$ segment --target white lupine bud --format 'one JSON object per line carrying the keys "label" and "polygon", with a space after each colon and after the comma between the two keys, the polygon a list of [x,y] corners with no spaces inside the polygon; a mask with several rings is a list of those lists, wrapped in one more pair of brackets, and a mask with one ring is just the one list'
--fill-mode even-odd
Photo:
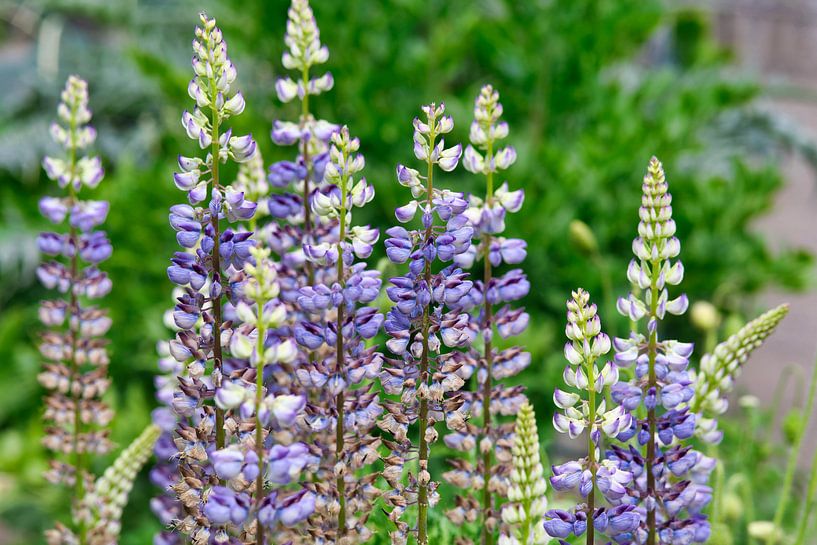
{"label": "white lupine bud", "polygon": [[[511,483],[506,493],[510,502],[503,507],[501,514],[502,520],[510,527],[511,535],[507,538],[522,539],[522,534],[535,535],[535,528],[543,523],[542,517],[547,507],[547,501],[545,497],[547,486],[544,476],[544,471],[539,460],[539,442],[534,411],[528,402],[519,407],[514,433],[512,468],[509,479]],[[520,502],[529,500],[535,508],[530,510],[530,517],[526,514]]]}
{"label": "white lupine bud", "polygon": [[[736,377],[742,364],[747,360],[749,356],[775,329],[788,312],[789,306],[784,304],[768,311],[750,322],[724,342],[719,344],[712,353],[704,356],[701,360],[699,372],[695,376],[694,397],[689,401],[690,411],[697,413],[703,412],[708,416],[716,416],[726,411],[728,404],[725,396],[731,391]],[[716,436],[712,434],[713,430],[704,427],[709,420],[699,417],[696,422],[696,431],[699,435]]]}

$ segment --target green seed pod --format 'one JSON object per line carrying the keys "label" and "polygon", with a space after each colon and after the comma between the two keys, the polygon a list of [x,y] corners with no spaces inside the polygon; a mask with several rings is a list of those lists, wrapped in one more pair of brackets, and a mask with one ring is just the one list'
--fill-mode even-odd
{"label": "green seed pod", "polygon": [[580,220],[572,220],[569,225],[569,236],[571,243],[584,253],[591,255],[598,253],[598,244],[595,235],[589,226]]}

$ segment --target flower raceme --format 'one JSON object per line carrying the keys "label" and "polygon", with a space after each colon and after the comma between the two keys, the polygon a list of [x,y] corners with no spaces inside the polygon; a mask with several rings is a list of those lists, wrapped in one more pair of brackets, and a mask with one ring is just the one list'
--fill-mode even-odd
{"label": "flower raceme", "polygon": [[[366,163],[359,151],[359,140],[350,136],[348,128],[344,126],[331,137],[330,159],[325,170],[325,187],[315,193],[312,206],[315,217],[338,223],[337,243],[305,244],[306,257],[318,266],[336,266],[335,283],[303,287],[297,302],[309,314],[329,316],[328,320],[299,322],[294,331],[297,342],[316,356],[296,371],[300,382],[329,393],[320,403],[312,404],[306,421],[313,432],[329,432],[321,456],[324,466],[323,471],[334,478],[312,485],[318,497],[316,516],[310,522],[311,530],[323,539],[338,543],[358,543],[367,541],[373,534],[365,525],[379,491],[374,486],[377,475],[370,467],[379,457],[380,439],[371,434],[382,411],[374,381],[381,371],[383,356],[373,348],[367,348],[366,343],[380,331],[384,317],[371,305],[380,293],[381,281],[379,271],[368,270],[364,262],[355,262],[370,256],[380,233],[375,228],[352,225],[353,209],[362,207],[374,198],[374,188],[362,177],[357,177]],[[368,474],[360,471],[368,467]]]}
{"label": "flower raceme", "polygon": [[95,142],[96,132],[89,124],[91,113],[88,107],[88,87],[86,81],[70,75],[62,92],[58,111],[59,123],[52,124],[50,130],[53,139],[64,150],[60,157],[47,157],[42,161],[46,174],[65,192],[60,197],[43,197],[39,204],[40,212],[54,224],[68,223],[67,233],[45,232],[38,237],[39,251],[55,259],[42,263],[37,270],[38,278],[45,287],[58,290],[65,298],[44,301],[39,308],[39,319],[50,329],[41,336],[40,353],[47,361],[37,378],[48,392],[45,402],[46,434],[43,441],[45,447],[55,454],[45,478],[54,483],[72,487],[72,528],[60,525],[48,532],[49,544],[76,543],[80,545],[104,542],[106,528],[94,514],[93,478],[88,468],[92,456],[107,453],[111,447],[107,427],[114,413],[102,399],[109,385],[107,374],[109,359],[103,337],[112,325],[105,310],[92,305],[89,301],[103,297],[112,289],[111,280],[97,266],[111,256],[112,248],[104,232],[95,229],[105,221],[109,209],[108,202],[81,200],[79,196],[82,189],[95,189],[103,178],[100,157],[86,155],[85,150]]}
{"label": "flower raceme", "polygon": [[454,470],[443,474],[444,478],[456,486],[472,492],[455,498],[455,507],[447,512],[449,519],[458,524],[481,520],[482,543],[493,544],[499,521],[497,503],[505,496],[508,483],[512,425],[497,422],[499,416],[515,415],[525,400],[522,387],[505,387],[499,380],[519,374],[530,362],[530,355],[515,346],[497,351],[494,336],[496,330],[501,341],[523,333],[530,318],[523,308],[512,308],[511,303],[527,295],[529,284],[522,270],[512,269],[503,275],[495,275],[494,269],[504,264],[517,265],[526,258],[526,244],[523,240],[503,238],[505,214],[519,211],[524,200],[524,190],[509,191],[507,181],[494,190],[494,176],[512,165],[516,157],[513,146],[498,147],[508,133],[508,124],[501,120],[502,110],[498,92],[486,84],[474,102],[474,118],[470,130],[470,142],[464,152],[463,167],[485,180],[485,198],[471,195],[464,215],[474,229],[472,241],[467,250],[454,257],[454,262],[465,269],[470,269],[479,258],[482,262],[481,280],[474,280],[473,289],[457,305],[469,314],[472,328],[477,331],[484,346],[480,351],[475,345],[466,354],[459,374],[465,381],[474,376],[472,392],[462,392],[463,409],[482,421],[480,426],[468,423],[464,431],[455,431],[444,438],[448,446],[463,451],[475,450],[477,464],[461,458],[453,459]]}
{"label": "flower raceme", "polygon": [[[579,288],[567,303],[566,343],[564,351],[568,364],[562,377],[571,391],[555,389],[554,402],[558,409],[553,418],[555,430],[575,439],[585,432],[587,439],[587,457],[554,466],[550,481],[553,488],[558,491],[577,489],[586,502],[579,504],[569,511],[553,510],[547,512],[544,527],[550,536],[562,539],[572,535],[580,536],[586,533],[587,544],[594,544],[596,531],[618,541],[625,539],[637,528],[639,521],[631,506],[621,504],[621,500],[627,493],[627,487],[633,479],[633,474],[621,465],[601,457],[602,437],[612,440],[631,427],[632,417],[620,404],[608,408],[607,399],[610,387],[619,380],[618,368],[612,361],[602,362],[602,358],[611,351],[611,339],[602,331],[596,305],[590,303],[590,295]],[[608,507],[598,507],[595,500],[598,494],[607,502]]]}
{"label": "flower raceme", "polygon": [[[434,266],[437,261],[450,262],[457,255],[467,251],[473,236],[473,228],[463,214],[468,206],[462,195],[434,185],[435,166],[444,171],[452,171],[460,159],[461,145],[446,148],[442,136],[453,130],[453,119],[445,114],[445,106],[432,104],[422,107],[424,117],[414,119],[414,155],[425,164],[426,175],[401,164],[397,169],[398,182],[412,191],[413,200],[395,210],[399,223],[409,223],[419,212],[422,226],[410,230],[400,225],[387,230],[386,254],[394,264],[408,264],[407,274],[392,278],[386,292],[393,305],[386,317],[384,327],[389,338],[385,346],[397,357],[381,373],[381,384],[385,393],[399,397],[399,401],[384,401],[386,413],[378,425],[394,439],[385,443],[391,452],[384,460],[383,476],[392,490],[385,495],[385,502],[391,509],[389,517],[396,527],[391,533],[392,543],[405,543],[410,532],[416,532],[417,543],[428,544],[428,509],[439,502],[438,485],[433,479],[428,465],[431,446],[439,439],[435,423],[444,418],[449,429],[463,433],[467,431],[465,415],[461,412],[462,400],[456,393],[465,383],[459,372],[463,366],[463,353],[459,349],[467,347],[476,335],[468,314],[457,306],[474,285],[458,267],[450,265],[437,272]],[[403,477],[404,467],[416,448],[418,467],[416,473],[410,472],[406,483]],[[407,507],[417,505],[415,526],[403,520]],[[417,443],[408,436],[410,424],[418,425]],[[443,346],[454,349],[444,353]]]}

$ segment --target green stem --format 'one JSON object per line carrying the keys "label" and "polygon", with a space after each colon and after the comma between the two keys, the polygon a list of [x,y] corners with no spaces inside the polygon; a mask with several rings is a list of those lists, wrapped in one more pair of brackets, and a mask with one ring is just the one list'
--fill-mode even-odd
{"label": "green stem", "polygon": [[[657,314],[659,293],[657,287],[657,282],[660,271],[660,263],[655,259],[651,264],[651,273],[650,306],[649,321],[655,321],[654,326],[649,333],[648,355],[649,359],[648,382],[647,390],[653,389],[657,387],[655,367],[657,352]],[[648,408],[648,415],[649,437],[647,447],[646,469],[647,475],[647,494],[653,496],[656,503],[658,499],[655,494],[655,477],[654,470],[656,426],[656,414],[655,407]],[[647,545],[656,545],[656,504],[653,509],[647,510],[647,526],[648,530]]]}
{"label": "green stem", "polygon": [[[211,110],[211,147],[212,163],[211,168],[213,189],[219,188],[220,144],[219,139],[220,118],[218,110],[215,105],[218,92],[215,85],[215,80],[211,80],[210,84]],[[214,371],[221,375],[223,358],[221,342],[222,313],[221,302],[221,293],[212,299],[213,321],[213,349]],[[211,213],[211,225],[214,231],[213,235],[214,245],[212,252],[213,281],[221,282],[220,243],[219,222],[218,213]],[[216,449],[222,449],[225,444],[224,411],[216,405],[215,413]]]}
{"label": "green stem", "polygon": [[[798,459],[802,449],[805,432],[808,428],[817,392],[817,362],[815,362],[812,372],[802,426],[798,431],[796,439],[790,450],[787,465],[780,497],[775,514],[774,521],[775,528],[780,529],[788,504]],[[815,467],[813,464],[812,469],[812,480],[809,490],[809,497],[804,506],[806,510],[802,518],[807,519],[810,513],[808,509],[809,501],[813,501],[812,488],[817,485],[813,482]],[[801,518],[800,526],[802,531],[806,531],[802,528],[804,523]]]}
{"label": "green stem", "polygon": [[780,528],[788,506],[792,485],[794,482],[794,475],[797,468],[797,461],[800,456],[800,452],[803,447],[803,438],[805,437],[811,417],[811,412],[814,407],[814,398],[817,391],[817,362],[815,362],[814,369],[812,370],[805,410],[803,414],[804,418],[801,428],[797,432],[797,436],[789,452],[788,460],[786,463],[786,473],[783,479],[783,484],[774,517],[774,522],[775,528]]}
{"label": "green stem", "polygon": [[[424,395],[420,400],[419,414],[418,418],[419,426],[419,473],[428,472],[429,446],[425,437],[428,424],[428,398]],[[417,537],[418,545],[428,545],[427,521],[428,503],[428,485],[422,478],[418,488],[418,522]],[[427,385],[429,377],[429,337],[430,321],[429,308],[425,307],[423,314],[422,350],[420,374],[419,381]],[[433,187],[433,164],[430,154],[427,161],[427,203],[430,209],[433,205],[432,199]],[[430,289],[431,283],[431,270],[430,263],[426,261],[424,272],[424,278],[427,288]],[[429,125],[431,129],[428,137],[429,147],[433,148],[435,139],[434,128],[435,121],[431,118]],[[432,235],[432,228],[430,224],[425,233],[425,243],[430,242]]]}
{"label": "green stem", "polygon": [[256,372],[255,422],[255,451],[258,458],[259,470],[256,480],[256,545],[264,545],[264,527],[258,517],[265,495],[264,484],[265,462],[263,426],[260,417],[261,408],[263,401],[263,392],[264,388],[263,377],[265,361],[264,356],[265,347],[266,327],[263,316],[263,312],[265,301],[260,298],[256,300],[257,335],[256,352],[258,359],[258,366]]}
{"label": "green stem", "polygon": [[[346,488],[345,483],[344,437],[345,399],[344,391],[342,389],[336,396],[337,423],[336,428],[336,463],[344,465],[344,470],[340,472],[336,479],[336,483],[340,507],[338,515],[338,528],[339,536],[345,536],[347,532]],[[348,175],[345,169],[341,178],[341,204],[339,218],[339,237],[337,245],[338,258],[337,263],[337,280],[343,290],[345,284],[343,264],[343,244],[346,234],[347,191]],[[336,355],[337,374],[343,373],[345,364],[345,358],[343,333],[345,302],[342,301],[338,306],[337,312]],[[348,164],[349,154],[344,151],[344,164]]]}
{"label": "green stem", "polygon": [[[593,545],[595,540],[594,531],[593,516],[595,508],[596,474],[597,474],[596,459],[596,445],[594,444],[592,434],[596,419],[597,407],[596,409],[595,372],[595,363],[592,357],[586,363],[585,368],[588,379],[589,426],[587,430],[588,444],[588,463],[591,473],[591,483],[592,487],[588,496],[587,515],[587,528],[586,545]],[[584,323],[580,324],[583,328]]]}
{"label": "green stem", "polygon": [[[302,194],[304,218],[304,237],[305,241],[311,242],[312,232],[312,228],[311,211],[309,202],[310,190],[310,186],[309,181],[313,171],[313,166],[309,156],[308,139],[301,137],[302,147],[301,153],[307,172],[306,176],[303,181],[303,190]],[[309,77],[308,68],[304,68],[302,72],[302,84],[305,90],[301,103],[301,116],[300,125],[302,133],[308,120],[310,114],[309,109],[309,95],[306,91],[308,89]],[[314,284],[314,267],[308,259],[305,263],[305,268],[307,273],[308,283],[310,286]],[[310,362],[314,358],[314,354],[310,353]]]}
{"label": "green stem", "polygon": [[806,533],[810,525],[811,515],[817,508],[817,449],[812,460],[808,489],[806,499],[803,506],[803,510],[798,525],[797,536],[794,545],[805,545],[805,541]]}
{"label": "green stem", "polygon": [[[83,514],[86,491],[84,478],[85,470],[85,457],[81,445],[81,437],[83,433],[81,405],[82,399],[79,394],[74,394],[74,383],[80,379],[81,368],[76,357],[79,331],[71,324],[79,321],[80,305],[75,288],[75,284],[79,271],[79,262],[78,253],[74,252],[70,259],[70,312],[77,320],[69,320],[69,330],[71,342],[70,358],[71,372],[69,390],[73,403],[73,409],[72,452],[74,456],[74,464],[75,478],[73,503],[75,511],[79,514],[78,527],[78,545],[84,545],[87,541],[87,524]],[[73,181],[76,174],[77,150],[75,139],[77,124],[74,111],[72,111],[69,122],[69,143],[68,147],[69,157],[69,206],[77,202],[76,190]],[[69,240],[78,248],[78,231],[72,225],[69,229]]]}
{"label": "green stem", "polygon": [[[482,545],[493,545],[493,529],[489,527],[488,521],[492,517],[493,505],[490,487],[493,445],[491,436],[492,428],[491,401],[493,354],[492,342],[493,320],[493,305],[489,302],[488,297],[484,297],[484,321],[483,330],[491,333],[485,339],[485,346],[484,350],[486,370],[485,380],[482,386],[482,400],[483,434],[491,443],[491,448],[482,453],[483,473],[482,506],[483,513],[482,536]],[[484,233],[483,238],[483,260],[484,264],[483,279],[483,288],[486,293],[492,280],[492,267],[489,257],[492,238],[491,233]],[[489,170],[486,176],[486,183],[487,187],[485,205],[489,206],[493,196],[493,171]],[[493,152],[493,141],[489,139],[487,146],[485,164],[491,164]],[[477,448],[481,448],[478,443]]]}

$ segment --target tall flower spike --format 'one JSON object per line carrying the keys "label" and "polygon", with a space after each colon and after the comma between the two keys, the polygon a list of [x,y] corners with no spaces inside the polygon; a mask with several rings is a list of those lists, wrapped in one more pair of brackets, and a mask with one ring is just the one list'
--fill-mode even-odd
{"label": "tall flower spike", "polygon": [[686,407],[693,395],[693,382],[687,367],[693,344],[659,339],[659,325],[667,313],[682,315],[688,307],[686,295],[669,299],[667,286],[679,285],[683,278],[683,266],[680,261],[672,261],[680,254],[680,244],[675,235],[675,223],[672,219],[671,198],[660,161],[652,157],[644,179],[638,236],[633,243],[634,260],[629,265],[627,275],[634,288],[644,295],[633,293],[617,302],[619,312],[637,323],[646,318],[646,334],[635,332],[627,339],[614,339],[616,365],[626,367],[636,364],[633,379],[612,386],[612,399],[628,410],[635,411],[642,403],[647,416],[619,435],[620,440],[627,441],[634,437],[637,445],[624,449],[614,445],[607,451],[607,459],[636,476],[626,501],[638,506],[644,518],[635,534],[637,541],[647,545],[704,542],[709,536],[709,523],[701,511],[711,498],[711,489],[705,484],[715,461],[683,444],[694,435],[696,416]]}
{"label": "tall flower spike", "polygon": [[[244,110],[244,98],[235,89],[236,69],[227,55],[227,45],[214,20],[201,13],[193,44],[193,77],[187,91],[196,104],[192,112],[183,112],[182,124],[188,135],[206,152],[204,157],[179,157],[180,172],[174,175],[176,187],[186,192],[190,204],[174,205],[170,211],[170,224],[177,233],[176,238],[184,250],[176,253],[168,270],[170,281],[184,289],[172,314],[179,331],[168,347],[172,357],[185,367],[173,395],[173,409],[180,418],[175,437],[181,480],[174,485],[174,490],[183,507],[175,527],[197,544],[205,542],[213,532],[219,534],[226,531],[228,523],[204,508],[209,504],[209,485],[218,481],[209,458],[214,449],[223,449],[236,433],[240,433],[240,417],[226,415],[226,409],[213,401],[224,388],[228,352],[226,348],[232,333],[232,321],[224,318],[225,302],[237,303],[241,295],[241,271],[254,243],[249,232],[222,228],[222,221],[235,222],[252,218],[257,204],[245,198],[244,193],[221,182],[220,165],[230,160],[240,163],[251,160],[257,146],[250,136],[233,136],[231,128],[224,130],[226,121]],[[238,506],[229,522],[238,526]],[[243,498],[234,500],[243,506]]]}
{"label": "tall flower spike", "polygon": [[470,133],[471,144],[464,151],[463,166],[471,172],[485,177],[486,187],[484,199],[472,195],[465,214],[474,228],[474,239],[467,251],[455,257],[455,262],[467,270],[478,257],[483,261],[482,281],[474,281],[474,288],[460,306],[471,313],[471,323],[480,333],[485,350],[471,349],[461,375],[467,380],[473,370],[477,371],[473,392],[464,392],[465,409],[482,421],[470,441],[457,440],[458,431],[453,437],[455,448],[476,444],[476,467],[466,460],[458,459],[453,462],[456,470],[443,475],[459,488],[470,489],[481,506],[479,512],[464,507],[475,504],[462,498],[448,516],[456,523],[480,519],[483,545],[494,543],[498,520],[497,499],[505,496],[509,471],[511,424],[496,423],[496,416],[516,414],[525,399],[521,387],[507,387],[500,384],[500,379],[516,375],[530,364],[530,354],[515,347],[499,350],[495,348],[495,330],[499,335],[499,343],[523,332],[530,318],[523,308],[514,308],[509,304],[527,295],[530,285],[521,269],[513,269],[496,278],[494,269],[504,264],[517,265],[526,258],[526,244],[523,240],[503,238],[505,214],[519,211],[524,200],[524,190],[509,191],[507,181],[494,190],[494,176],[512,165],[516,157],[514,147],[500,147],[500,141],[508,135],[507,123],[500,121],[502,109],[498,93],[489,85],[485,85],[476,99]]}
{"label": "tall flower spike", "polygon": [[717,346],[711,354],[704,355],[701,359],[699,370],[690,372],[694,385],[694,395],[689,404],[691,412],[697,415],[696,424],[696,433],[707,442],[719,442],[722,437],[722,432],[718,431],[716,418],[725,413],[728,407],[727,395],[731,392],[742,367],[755,349],[759,348],[768,336],[772,334],[779,323],[788,314],[789,305],[783,304],[763,314],[750,322],[725,341]]}
{"label": "tall flower spike", "polygon": [[89,543],[99,545],[114,545],[118,542],[123,511],[137,475],[152,453],[153,447],[161,431],[155,424],[149,424],[143,431],[117,458],[114,462],[94,484],[86,499],[93,521],[88,534]]}
{"label": "tall flower spike", "polygon": [[[283,340],[269,333],[281,327],[286,317],[286,308],[279,298],[278,270],[269,258],[271,250],[252,247],[250,252],[253,259],[243,267],[246,278],[241,287],[242,299],[235,306],[235,317],[242,322],[230,336],[231,371],[215,394],[215,403],[235,421],[239,429],[228,445],[212,454],[213,466],[220,483],[211,489],[203,510],[212,520],[221,521],[229,513],[229,521],[224,521],[243,542],[253,542],[257,545],[275,541],[274,533],[282,526],[290,527],[306,519],[314,511],[315,495],[304,490],[292,493],[281,488],[297,480],[302,470],[312,462],[312,454],[304,443],[292,441],[290,431],[307,403],[303,396],[276,393],[266,387],[267,370],[291,363],[297,357],[294,340]],[[249,504],[246,517],[233,518],[233,503],[243,505],[245,501]],[[294,511],[283,506],[294,499],[298,507]],[[267,491],[266,482],[278,486],[271,491]]]}
{"label": "tall flower spike", "polygon": [[318,511],[312,530],[328,543],[363,543],[373,536],[365,524],[377,492],[373,485],[376,475],[372,470],[358,476],[359,470],[379,459],[378,451],[381,441],[370,434],[382,411],[379,398],[372,381],[380,374],[383,356],[365,344],[379,332],[384,318],[371,305],[380,293],[381,281],[379,271],[367,270],[365,263],[354,260],[368,258],[379,236],[378,229],[352,225],[352,212],[355,207],[362,207],[374,198],[374,188],[363,178],[356,178],[366,162],[358,152],[360,143],[345,126],[332,136],[332,146],[325,176],[327,186],[315,194],[312,206],[316,217],[338,222],[338,242],[306,247],[306,256],[320,266],[336,266],[336,280],[332,285],[319,284],[302,288],[298,301],[301,308],[317,316],[318,311],[335,318],[328,323],[304,321],[295,327],[295,339],[314,355],[314,362],[305,364],[296,371],[301,381],[329,391],[321,403],[311,404],[308,422],[313,431],[326,433],[327,441],[322,452],[323,474],[335,477],[327,482],[313,483],[318,496]]}
{"label": "tall flower spike", "polygon": [[[273,225],[266,234],[269,244],[282,258],[284,265],[293,269],[293,275],[299,269],[304,269],[306,280],[295,284],[293,297],[298,298],[297,289],[305,285],[314,285],[316,281],[314,263],[305,260],[301,248],[302,243],[312,244],[333,243],[332,228],[336,222],[324,222],[313,217],[312,200],[316,189],[322,185],[326,166],[329,159],[328,148],[332,134],[338,130],[337,125],[314,118],[310,111],[309,97],[318,95],[333,88],[333,80],[330,72],[312,79],[310,75],[311,68],[328,60],[328,49],[320,43],[320,34],[312,11],[307,0],[294,0],[289,10],[285,43],[288,49],[282,56],[284,68],[298,72],[296,81],[289,77],[281,78],[276,82],[276,90],[280,100],[286,104],[296,98],[300,100],[301,111],[298,123],[278,120],[274,122],[271,137],[277,145],[297,144],[299,153],[295,161],[281,161],[270,166],[269,181],[274,186],[282,188],[291,186],[294,193],[273,195],[269,201],[269,213],[290,225]],[[292,228],[292,224],[300,225],[300,230]]]}
{"label": "tall flower spike", "polygon": [[550,539],[545,533],[543,516],[547,510],[546,485],[539,450],[539,439],[534,410],[530,403],[526,402],[520,406],[515,425],[512,452],[512,467],[507,495],[510,502],[502,508],[501,516],[508,529],[500,535],[499,545],[545,545]]}
{"label": "tall flower spike", "polygon": [[61,157],[46,157],[42,162],[47,175],[67,192],[61,197],[43,197],[39,204],[41,213],[54,224],[61,224],[68,218],[68,233],[44,232],[38,238],[39,251],[55,258],[38,267],[37,274],[44,287],[58,290],[65,298],[41,302],[39,318],[50,329],[41,336],[40,353],[47,361],[38,377],[40,382],[49,392],[45,401],[46,435],[42,443],[55,454],[46,477],[49,481],[73,487],[73,524],[70,529],[61,525],[48,535],[50,543],[87,543],[93,518],[85,500],[94,480],[88,471],[92,456],[107,453],[110,447],[107,427],[114,413],[101,399],[108,387],[107,368],[109,361],[104,336],[112,323],[104,309],[90,305],[87,301],[105,296],[111,290],[111,280],[96,266],[111,256],[112,248],[104,232],[93,229],[103,223],[108,213],[108,202],[80,200],[79,194],[84,187],[94,189],[103,177],[100,158],[84,154],[95,139],[96,133],[90,125],[87,83],[76,76],[69,76],[57,111],[60,121],[51,126],[51,136],[64,149]]}
{"label": "tall flower spike", "polygon": [[[398,264],[409,263],[407,274],[392,279],[386,294],[394,305],[387,315],[384,326],[389,338],[386,345],[396,357],[381,374],[381,383],[385,392],[400,397],[399,401],[383,402],[387,413],[378,425],[394,437],[387,445],[391,452],[385,460],[384,478],[392,489],[385,501],[392,509],[389,516],[397,528],[390,534],[394,544],[405,544],[412,527],[401,519],[408,506],[417,504],[416,537],[420,545],[428,544],[428,509],[438,502],[437,485],[429,471],[430,448],[438,437],[435,423],[444,417],[448,427],[466,437],[468,425],[461,409],[464,400],[456,393],[462,386],[463,353],[456,349],[443,354],[440,347],[466,348],[476,335],[468,313],[456,307],[469,293],[474,285],[461,270],[452,264],[435,273],[433,266],[435,261],[448,262],[469,249],[474,230],[463,213],[468,206],[461,194],[435,187],[433,181],[435,165],[446,172],[453,170],[460,159],[461,145],[446,148],[441,136],[453,130],[453,120],[444,114],[444,105],[423,106],[424,118],[414,120],[414,155],[426,165],[426,175],[400,164],[397,170],[398,182],[411,188],[414,198],[422,197],[396,209],[396,217],[400,223],[409,223],[419,211],[422,223],[420,228],[411,230],[398,226],[387,230],[386,253],[391,261]],[[403,467],[415,449],[418,454],[418,472],[409,472],[407,485],[403,479]],[[416,445],[408,436],[409,426],[416,423],[419,437]],[[435,216],[445,224],[435,226]]]}
{"label": "tall flower spike", "polygon": [[[564,351],[568,363],[563,374],[565,382],[573,391],[554,390],[554,402],[558,409],[553,418],[554,428],[561,433],[567,433],[573,440],[583,433],[587,436],[587,457],[553,467],[552,486],[557,492],[577,488],[586,501],[570,511],[552,510],[547,513],[544,528],[551,537],[564,539],[573,534],[580,536],[586,532],[586,544],[594,545],[596,532],[605,534],[618,542],[636,530],[640,519],[633,511],[633,506],[618,506],[633,476],[629,471],[614,463],[600,458],[599,453],[603,435],[613,438],[631,427],[632,416],[621,406],[607,407],[606,395],[610,386],[618,381],[618,368],[611,362],[600,361],[612,349],[609,337],[601,331],[601,324],[596,305],[590,303],[589,293],[579,288],[567,302],[567,319],[566,334],[568,338]],[[598,507],[596,503],[597,490],[612,508]]]}

